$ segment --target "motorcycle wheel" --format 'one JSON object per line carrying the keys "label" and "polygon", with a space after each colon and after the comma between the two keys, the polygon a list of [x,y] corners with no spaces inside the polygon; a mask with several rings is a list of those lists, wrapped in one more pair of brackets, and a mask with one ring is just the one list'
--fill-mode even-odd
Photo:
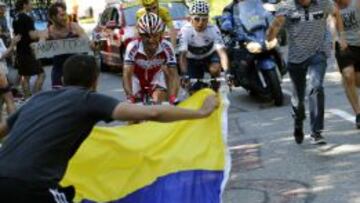
{"label": "motorcycle wheel", "polygon": [[265,70],[264,75],[266,80],[272,94],[272,97],[274,101],[275,106],[282,106],[283,104],[283,94],[279,79],[275,69],[272,70],[266,71]]}

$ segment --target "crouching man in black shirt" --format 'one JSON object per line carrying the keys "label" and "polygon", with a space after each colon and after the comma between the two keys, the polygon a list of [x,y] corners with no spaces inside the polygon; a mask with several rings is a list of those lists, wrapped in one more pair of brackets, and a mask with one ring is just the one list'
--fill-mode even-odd
{"label": "crouching man in black shirt", "polygon": [[162,122],[168,122],[186,119],[195,119],[207,117],[218,107],[220,101],[213,95],[208,97],[199,110],[189,110],[171,106],[142,106],[126,103],[120,103],[115,99],[95,92],[98,78],[98,71],[94,57],[82,55],[76,55],[69,58],[65,63],[63,69],[64,88],[45,92],[37,94],[25,104],[4,123],[0,127],[0,137],[8,136],[0,149],[0,202],[22,203],[31,201],[36,203],[51,202],[71,202],[74,195],[74,188],[61,188],[58,184],[65,172],[69,161],[81,144],[87,137],[97,122],[102,121],[109,122],[115,120],[150,120]]}

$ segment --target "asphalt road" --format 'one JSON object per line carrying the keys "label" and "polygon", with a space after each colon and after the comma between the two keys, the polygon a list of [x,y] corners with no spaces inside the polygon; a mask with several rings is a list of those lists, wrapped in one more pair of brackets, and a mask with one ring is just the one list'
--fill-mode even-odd
{"label": "asphalt road", "polygon": [[[224,196],[224,202],[229,203],[347,203],[360,203],[360,184],[358,180],[360,154],[360,131],[355,129],[352,111],[345,97],[344,91],[341,85],[341,78],[335,67],[334,61],[330,60],[325,84],[326,100],[325,130],[324,135],[329,145],[319,147],[310,145],[307,139],[302,146],[295,144],[292,136],[293,120],[292,122],[290,103],[291,85],[289,80],[285,77],[283,85],[284,91],[287,95],[286,106],[278,108],[252,99],[245,92],[240,90],[230,95],[231,107],[229,111],[230,117],[229,121],[230,137],[229,143],[232,155],[232,169],[230,181]],[[309,132],[308,118],[305,132]]]}

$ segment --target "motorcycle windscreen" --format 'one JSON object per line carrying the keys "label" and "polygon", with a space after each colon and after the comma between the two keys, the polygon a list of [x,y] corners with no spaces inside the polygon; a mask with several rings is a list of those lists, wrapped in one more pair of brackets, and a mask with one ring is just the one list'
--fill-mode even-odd
{"label": "motorcycle windscreen", "polygon": [[268,14],[266,10],[263,7],[261,0],[246,0],[238,2],[234,8],[234,19],[236,23],[241,25],[245,28],[247,32],[251,32],[257,29],[261,28],[265,28],[268,26],[267,21]]}

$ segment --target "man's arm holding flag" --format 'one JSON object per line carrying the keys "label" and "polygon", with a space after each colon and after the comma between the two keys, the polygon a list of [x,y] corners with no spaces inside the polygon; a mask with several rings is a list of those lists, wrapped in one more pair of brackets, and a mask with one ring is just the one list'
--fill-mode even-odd
{"label": "man's arm holding flag", "polygon": [[212,95],[207,97],[203,104],[201,108],[197,110],[191,110],[173,106],[169,105],[142,106],[140,105],[125,103],[121,103],[117,106],[113,112],[113,120],[121,120],[125,121],[130,120],[135,121],[148,120],[162,122],[170,122],[182,120],[186,120],[204,118],[210,115],[219,105],[219,99],[216,95]]}

